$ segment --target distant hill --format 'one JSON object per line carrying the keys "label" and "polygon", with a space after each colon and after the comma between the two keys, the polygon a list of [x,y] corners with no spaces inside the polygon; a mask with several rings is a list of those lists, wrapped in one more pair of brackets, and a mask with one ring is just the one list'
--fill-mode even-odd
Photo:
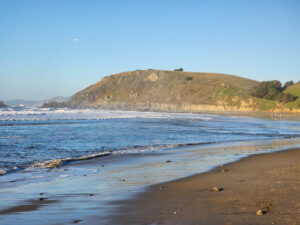
{"label": "distant hill", "polygon": [[[251,90],[259,85],[260,82],[233,75],[222,74],[218,73],[209,73],[174,71],[152,70],[137,70],[117,74],[105,77],[98,82],[80,91],[71,97],[70,101],[60,104],[53,104],[54,107],[66,106],[74,108],[90,108],[131,110],[152,111],[185,112],[231,112],[235,111],[242,112],[265,111],[280,112],[290,112],[297,109],[287,107],[285,104],[271,100],[257,98],[251,96]],[[51,107],[51,103],[46,106]]]}
{"label": "distant hill", "polygon": [[39,101],[31,100],[16,99],[14,100],[6,101],[6,104],[9,106],[18,106],[22,105],[27,106],[36,106],[34,105],[38,104]]}
{"label": "distant hill", "polygon": [[57,102],[65,102],[69,100],[70,98],[71,97],[58,96],[56,97],[42,101],[40,102],[45,102],[43,103],[52,101]]}
{"label": "distant hill", "polygon": [[6,108],[8,106],[2,101],[0,101],[0,108]]}
{"label": "distant hill", "polygon": [[39,107],[43,105],[44,103],[53,102],[64,102],[69,100],[71,98],[69,97],[58,96],[50,99],[40,101],[36,100],[27,100],[19,99],[8,101],[7,100],[7,105],[12,107],[15,106],[22,106],[35,107]]}

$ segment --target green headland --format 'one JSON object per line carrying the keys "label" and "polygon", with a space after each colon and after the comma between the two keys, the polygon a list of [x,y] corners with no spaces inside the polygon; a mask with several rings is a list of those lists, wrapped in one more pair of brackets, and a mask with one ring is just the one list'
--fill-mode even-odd
{"label": "green headland", "polygon": [[278,81],[260,82],[233,75],[222,74],[218,73],[185,72],[180,69],[174,71],[150,70],[139,70],[120,73],[104,77],[98,82],[74,94],[69,101],[62,103],[51,102],[44,105],[44,107],[98,108],[107,109],[135,110],[146,111],[189,112],[270,112],[274,113],[279,112],[296,113],[300,113],[300,83],[287,82],[284,86]]}

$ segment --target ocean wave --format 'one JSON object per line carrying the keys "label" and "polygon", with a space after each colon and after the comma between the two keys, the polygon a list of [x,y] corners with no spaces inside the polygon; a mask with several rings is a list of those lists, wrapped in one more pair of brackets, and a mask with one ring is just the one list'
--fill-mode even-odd
{"label": "ocean wave", "polygon": [[42,162],[38,162],[34,163],[27,168],[27,169],[36,168],[53,168],[62,166],[67,164],[68,163],[78,161],[93,159],[102,157],[106,156],[111,155],[111,152],[109,151],[105,151],[107,152],[103,152],[92,154],[72,158],[72,157],[60,159],[47,160]]}
{"label": "ocean wave", "polygon": [[6,174],[8,172],[5,170],[0,170],[0,176],[2,176]]}
{"label": "ocean wave", "polygon": [[34,162],[26,165],[22,165],[16,166],[12,169],[0,169],[0,176],[2,176],[16,172],[21,171],[30,171],[34,169],[51,169],[61,167],[73,162],[93,159],[107,156],[112,155],[135,154],[143,153],[148,152],[152,152],[162,150],[175,149],[173,148],[182,147],[193,146],[209,144],[214,144],[217,142],[199,142],[195,143],[175,144],[161,144],[145,146],[133,146],[126,148],[116,149],[112,149],[108,151],[104,151],[97,153],[90,154],[77,157],[59,158],[47,160],[40,162]]}
{"label": "ocean wave", "polygon": [[176,148],[181,147],[194,146],[198,146],[208,144],[214,144],[218,142],[195,142],[197,143],[192,143],[174,144],[162,144],[143,146],[135,146],[123,149],[115,150],[111,151],[111,153],[115,155],[118,154],[133,154],[140,153],[157,151],[162,150],[167,150]]}
{"label": "ocean wave", "polygon": [[66,108],[62,109],[44,108],[23,108],[22,110],[13,108],[7,109],[0,109],[0,121],[30,121],[53,120],[98,120],[111,119],[138,118],[182,118],[191,119],[193,118],[201,120],[210,120],[212,119],[210,115],[199,114],[185,113],[173,113],[151,112],[122,111],[116,110],[111,110],[89,109],[68,109]]}
{"label": "ocean wave", "polygon": [[73,162],[86,160],[104,157],[112,154],[109,150],[104,152],[97,153],[76,157],[72,157],[57,159],[46,160],[41,162],[34,162],[30,164],[24,165],[15,166],[14,168],[10,169],[0,169],[0,176],[2,176],[16,172],[23,171],[30,171],[33,169],[40,169],[44,168],[51,169],[63,166],[69,163]]}
{"label": "ocean wave", "polygon": [[12,173],[22,170],[22,169],[17,166],[14,166],[14,167],[10,169],[6,169],[2,168],[0,170],[0,176],[2,176]]}
{"label": "ocean wave", "polygon": [[63,166],[69,163],[78,161],[87,160],[103,157],[111,155],[126,154],[135,154],[139,153],[152,152],[154,151],[172,149],[178,147],[193,146],[207,144],[212,144],[216,142],[200,142],[198,143],[174,144],[161,144],[145,146],[132,146],[127,148],[115,149],[110,149],[112,150],[97,153],[85,155],[77,157],[71,157],[59,159],[54,159],[48,160],[41,162],[35,162],[26,167],[27,169],[38,168],[49,168],[49,169]]}

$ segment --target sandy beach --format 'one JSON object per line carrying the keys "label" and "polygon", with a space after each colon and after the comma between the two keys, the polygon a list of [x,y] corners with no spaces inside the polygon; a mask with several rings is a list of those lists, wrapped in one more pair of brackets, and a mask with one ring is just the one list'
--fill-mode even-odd
{"label": "sandy beach", "polygon": [[[260,154],[247,157],[236,162],[217,167],[209,172],[149,187],[147,191],[139,194],[133,199],[112,203],[119,206],[115,212],[109,224],[168,224],[173,225],[178,224],[183,225],[196,224],[211,225],[222,224],[226,225],[245,224],[288,224],[293,225],[300,224],[300,148],[272,153]],[[213,191],[213,187],[218,187],[220,191]],[[263,215],[256,215],[260,209]]]}

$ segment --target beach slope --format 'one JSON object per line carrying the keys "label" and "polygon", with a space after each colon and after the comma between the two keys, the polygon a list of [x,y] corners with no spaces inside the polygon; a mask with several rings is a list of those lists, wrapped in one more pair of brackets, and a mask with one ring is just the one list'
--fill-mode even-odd
{"label": "beach slope", "polygon": [[[300,149],[294,149],[273,153],[254,155],[230,164],[218,167],[211,171],[203,174],[193,176],[162,184],[152,186],[145,192],[138,195],[134,198],[129,200],[112,203],[120,205],[112,218],[111,224],[168,224],[172,225],[179,224],[185,225],[196,224],[211,225],[222,224],[226,225],[245,224],[288,224],[293,225],[300,224]],[[213,187],[218,187],[220,191],[213,191]]]}

